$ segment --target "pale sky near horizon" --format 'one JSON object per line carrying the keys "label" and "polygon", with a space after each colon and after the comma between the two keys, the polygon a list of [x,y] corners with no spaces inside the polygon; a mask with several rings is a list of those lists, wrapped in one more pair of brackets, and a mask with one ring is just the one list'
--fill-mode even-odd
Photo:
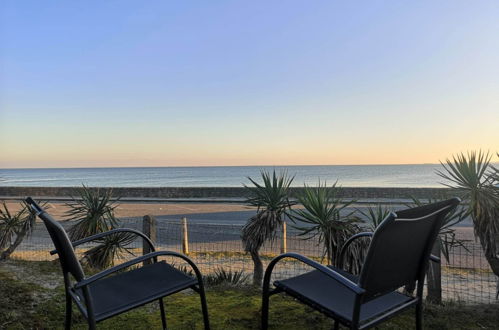
{"label": "pale sky near horizon", "polygon": [[0,3],[0,168],[37,167],[151,166],[366,164],[436,163],[459,152],[479,149],[499,152],[499,1],[105,1],[63,2],[6,0]]}

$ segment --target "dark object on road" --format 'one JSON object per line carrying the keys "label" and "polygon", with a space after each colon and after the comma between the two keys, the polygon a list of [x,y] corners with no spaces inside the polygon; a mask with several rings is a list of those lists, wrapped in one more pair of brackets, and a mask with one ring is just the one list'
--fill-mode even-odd
{"label": "dark object on road", "polygon": [[[352,236],[344,245],[340,254],[341,259],[349,244],[359,237],[372,236],[371,243],[359,277],[355,276],[339,268],[322,265],[301,255],[293,253],[283,254],[273,259],[268,266],[264,278],[262,304],[262,329],[268,328],[269,295],[283,292],[292,296],[335,320],[335,329],[338,329],[340,323],[353,329],[365,329],[376,325],[412,306],[416,305],[416,329],[422,329],[422,309],[424,280],[429,260],[440,262],[438,258],[431,256],[431,250],[447,213],[461,203],[457,197],[446,201],[391,213],[379,226],[374,233],[363,233]],[[270,281],[273,268],[282,258],[294,258],[316,269],[302,275],[274,282],[275,290],[269,291]],[[404,293],[396,291],[405,286]],[[412,294],[417,283],[416,295]]]}
{"label": "dark object on road", "polygon": [[[156,252],[153,244],[146,235],[136,230],[123,228],[100,233],[74,242],[70,241],[64,228],[40,207],[32,198],[28,197],[26,201],[31,208],[43,221],[51,237],[56,249],[51,254],[58,254],[63,273],[66,292],[66,308],[65,329],[71,329],[72,305],[73,300],[87,321],[90,329],[95,329],[96,323],[103,320],[153,301],[159,301],[163,328],[166,329],[166,320],[162,298],[188,288],[192,289],[200,294],[205,329],[209,329],[209,320],[202,276],[195,264],[187,257],[179,253],[167,251],[160,251]],[[74,247],[100,238],[120,232],[129,232],[141,237],[150,245],[152,252],[108,269],[91,276],[86,277],[74,251]],[[189,264],[196,274],[196,278],[187,275],[165,262],[158,262],[158,256],[171,256],[181,258]],[[128,271],[124,271],[129,267],[140,263],[152,259],[154,263]]]}

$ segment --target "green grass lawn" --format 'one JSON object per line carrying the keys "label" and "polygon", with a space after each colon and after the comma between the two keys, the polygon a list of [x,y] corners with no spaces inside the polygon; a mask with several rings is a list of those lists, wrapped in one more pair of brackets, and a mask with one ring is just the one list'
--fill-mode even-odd
{"label": "green grass lawn", "polygon": [[[5,264],[0,264],[0,329],[51,329],[62,328],[64,316],[64,291],[58,264],[47,262],[10,261]],[[207,289],[207,297],[212,329],[255,329],[259,328],[261,296],[257,290],[246,287],[215,286]],[[428,305],[425,309],[425,329],[499,329],[499,305],[466,306],[455,303],[448,303],[443,306]],[[331,320],[288,297],[280,295],[271,298],[271,329],[331,329]],[[190,292],[176,294],[165,299],[168,323],[170,329],[201,329],[203,325],[198,295]],[[153,303],[97,324],[99,329],[161,328],[161,322],[157,303]],[[379,329],[410,329],[414,327],[413,311],[411,310],[382,325]],[[74,329],[86,329],[86,324],[75,307],[74,316]],[[50,283],[42,287],[41,283]]]}

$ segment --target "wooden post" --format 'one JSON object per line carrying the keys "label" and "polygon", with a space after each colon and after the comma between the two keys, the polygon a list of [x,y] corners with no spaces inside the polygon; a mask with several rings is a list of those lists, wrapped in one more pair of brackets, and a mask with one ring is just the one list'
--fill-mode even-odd
{"label": "wooden post", "polygon": [[182,248],[183,254],[188,255],[189,253],[188,233],[187,224],[187,218],[183,217],[181,221],[182,223]]}
{"label": "wooden post", "polygon": [[[440,304],[442,301],[442,294],[441,271],[441,263],[437,263],[430,260],[428,269],[427,274],[427,300],[433,303]],[[433,247],[431,253],[437,257],[441,258],[441,243],[440,238],[437,238]]]}
{"label": "wooden post", "polygon": [[[150,238],[153,243],[156,243],[156,237],[157,239],[156,230],[156,220],[154,216],[150,215],[145,215],[143,218],[143,226],[142,230],[144,234]],[[143,255],[152,252],[150,247],[148,243],[147,242],[143,240]],[[142,263],[145,265],[152,263],[152,260],[146,260]]]}
{"label": "wooden post", "polygon": [[281,249],[281,253],[287,253],[287,230],[286,223],[287,222],[283,221],[282,228],[282,234]]}

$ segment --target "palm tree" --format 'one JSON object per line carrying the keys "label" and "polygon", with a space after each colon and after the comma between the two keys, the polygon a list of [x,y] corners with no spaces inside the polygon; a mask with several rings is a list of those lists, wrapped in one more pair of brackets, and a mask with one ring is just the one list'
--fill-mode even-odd
{"label": "palm tree", "polygon": [[[114,214],[114,211],[118,205],[119,198],[113,200],[112,190],[90,189],[84,185],[78,190],[79,198],[73,197],[71,202],[67,204],[70,207],[66,214],[68,220],[75,220],[78,222],[68,230],[71,240],[76,240],[113,229],[118,227],[118,222]],[[121,232],[96,240],[100,244],[84,252],[82,261],[89,266],[98,269],[105,268],[114,265],[114,259],[128,253],[129,254],[133,253],[126,247],[137,238],[128,232]]]}
{"label": "palm tree", "polygon": [[[313,187],[305,186],[303,191],[298,197],[298,203],[303,205],[304,209],[294,209],[290,215],[294,222],[302,223],[302,226],[293,226],[297,229],[301,231],[300,236],[305,236],[307,240],[318,236],[318,241],[324,245],[324,256],[327,256],[328,263],[338,265],[339,257],[341,248],[348,238],[361,230],[359,225],[362,221],[354,215],[355,211],[351,211],[344,214],[341,213],[355,201],[347,202],[338,197],[342,189],[335,184],[328,188],[326,183],[322,184],[319,180],[318,187]],[[349,249],[345,266],[355,273],[360,270],[361,262],[362,257],[365,251],[365,246],[356,244]]]}
{"label": "palm tree", "polygon": [[497,168],[490,164],[491,158],[491,154],[480,151],[477,152],[473,151],[466,154],[463,153],[453,156],[452,160],[447,159],[445,163],[441,163],[445,170],[436,172],[442,177],[451,183],[445,185],[455,190],[462,195],[463,200],[467,202],[468,206],[468,210],[473,222],[475,236],[478,237],[484,251],[486,259],[495,275],[499,277],[499,181]]}
{"label": "palm tree", "polygon": [[78,240],[98,233],[107,231],[117,226],[117,221],[113,212],[117,206],[116,202],[120,199],[112,200],[112,190],[89,189],[84,184],[82,188],[77,190],[79,198],[72,197],[72,201],[66,205],[70,208],[66,213],[67,220],[75,220],[78,222],[70,228],[68,232],[71,240]]}
{"label": "palm tree", "polygon": [[14,213],[11,212],[3,200],[0,212],[0,250],[3,250],[0,255],[0,260],[8,259],[10,256],[21,243],[26,236],[31,234],[36,220],[36,215],[32,213],[25,201],[21,203],[21,209]]}
{"label": "palm tree", "polygon": [[248,190],[251,196],[245,201],[248,205],[257,207],[257,211],[256,215],[250,218],[243,228],[241,237],[246,252],[250,252],[254,265],[253,284],[259,286],[263,277],[263,265],[260,257],[259,252],[264,243],[269,240],[272,242],[275,240],[277,229],[282,225],[284,213],[294,204],[289,199],[289,188],[294,178],[288,176],[287,172],[282,172],[277,175],[274,169],[272,175],[265,171],[260,172],[263,181],[262,185],[248,177],[253,186],[249,187],[244,185]]}

